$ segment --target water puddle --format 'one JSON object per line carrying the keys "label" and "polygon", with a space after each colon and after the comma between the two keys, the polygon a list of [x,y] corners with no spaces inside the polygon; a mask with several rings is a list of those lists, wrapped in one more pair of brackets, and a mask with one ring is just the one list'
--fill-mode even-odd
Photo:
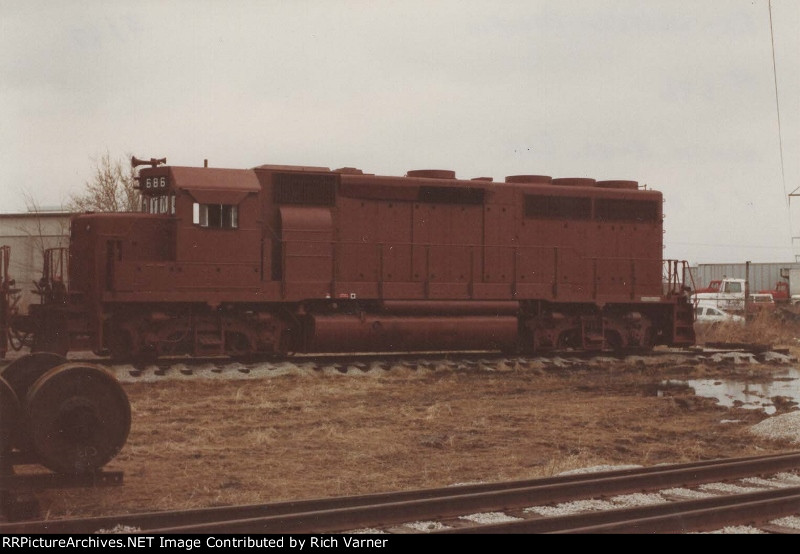
{"label": "water puddle", "polygon": [[782,397],[779,401],[800,403],[800,370],[792,368],[775,374],[771,382],[752,382],[744,380],[702,379],[676,380],[669,380],[664,384],[671,385],[683,385],[691,387],[697,396],[716,399],[721,406],[730,407],[738,406],[747,409],[763,410],[767,414],[772,414],[776,412],[774,397]]}

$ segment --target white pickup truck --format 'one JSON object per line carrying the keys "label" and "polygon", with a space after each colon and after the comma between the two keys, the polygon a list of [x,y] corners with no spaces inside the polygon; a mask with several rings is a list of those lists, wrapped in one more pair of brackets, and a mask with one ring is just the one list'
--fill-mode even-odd
{"label": "white pickup truck", "polygon": [[745,298],[747,293],[746,280],[735,278],[724,278],[719,281],[712,281],[711,287],[704,289],[698,289],[692,296],[693,301],[697,302],[701,302],[706,305],[712,304],[723,310],[733,313],[743,313],[745,310]]}

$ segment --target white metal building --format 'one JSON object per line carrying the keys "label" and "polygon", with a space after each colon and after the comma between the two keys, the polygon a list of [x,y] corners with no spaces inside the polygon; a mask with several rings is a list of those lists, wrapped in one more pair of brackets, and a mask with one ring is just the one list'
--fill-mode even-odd
{"label": "white metal building", "polygon": [[38,302],[38,297],[31,291],[35,290],[34,282],[41,278],[44,249],[56,247],[67,247],[69,243],[69,224],[71,213],[62,211],[40,211],[36,212],[0,214],[0,246],[6,245],[11,247],[9,270],[10,277],[16,281],[16,287],[22,290],[20,306],[25,309],[28,304]]}
{"label": "white metal building", "polygon": [[773,290],[778,281],[788,281],[781,276],[781,270],[788,274],[788,269],[795,268],[800,268],[800,263],[791,262],[781,263],[750,263],[748,276],[748,263],[713,264],[699,264],[690,268],[690,272],[694,281],[695,288],[707,287],[710,281],[726,277],[747,279],[749,283],[749,288],[752,293],[760,290]]}

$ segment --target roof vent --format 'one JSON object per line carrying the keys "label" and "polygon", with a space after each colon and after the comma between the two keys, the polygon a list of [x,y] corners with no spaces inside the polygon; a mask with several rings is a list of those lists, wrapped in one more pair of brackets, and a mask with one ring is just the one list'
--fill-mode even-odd
{"label": "roof vent", "polygon": [[455,179],[455,171],[447,170],[440,170],[429,169],[425,170],[412,170],[407,172],[406,177],[426,178],[443,179]]}
{"label": "roof vent", "polygon": [[597,181],[596,184],[597,187],[606,188],[621,189],[638,190],[638,182],[629,180],[605,180],[603,181]]}
{"label": "roof vent", "polygon": [[578,187],[590,187],[595,185],[596,181],[595,179],[587,178],[558,178],[556,179],[552,179],[552,184],[557,185],[563,186]]}
{"label": "roof vent", "polygon": [[360,169],[352,167],[341,167],[343,168],[338,168],[332,171],[335,173],[346,174],[348,174],[363,175],[363,171]]}
{"label": "roof vent", "polygon": [[552,181],[552,177],[543,175],[515,175],[511,176],[507,176],[505,180],[506,183],[549,183]]}

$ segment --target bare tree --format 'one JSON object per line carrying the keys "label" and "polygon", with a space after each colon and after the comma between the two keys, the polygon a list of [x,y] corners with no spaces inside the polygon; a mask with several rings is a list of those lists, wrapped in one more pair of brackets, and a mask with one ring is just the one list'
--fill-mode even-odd
{"label": "bare tree", "polygon": [[43,209],[35,198],[29,192],[23,192],[27,212],[33,216],[27,219],[17,228],[32,246],[33,250],[37,254],[39,261],[43,258],[46,249],[66,246],[68,242],[69,230],[69,224],[67,220],[58,217],[50,218],[46,217],[47,213],[58,214],[62,212],[51,212]]}
{"label": "bare tree", "polygon": [[67,207],[72,211],[82,212],[87,211],[104,212],[137,211],[139,207],[139,194],[135,186],[135,169],[125,162],[120,160],[112,160],[110,154],[107,152],[94,162],[94,175],[85,185],[83,193],[71,196]]}

